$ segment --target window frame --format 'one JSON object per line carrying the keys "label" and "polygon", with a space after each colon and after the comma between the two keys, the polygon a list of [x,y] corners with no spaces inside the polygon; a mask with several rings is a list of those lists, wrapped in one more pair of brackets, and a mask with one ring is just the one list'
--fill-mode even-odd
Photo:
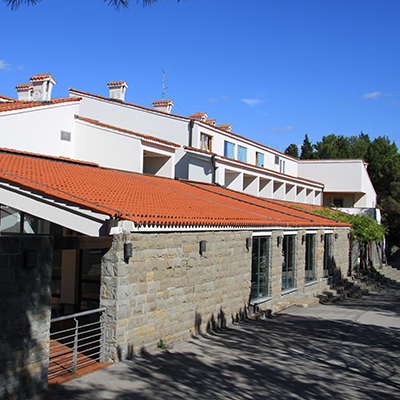
{"label": "window frame", "polygon": [[211,152],[212,150],[212,136],[201,132],[200,135],[200,149],[202,150]]}
{"label": "window frame", "polygon": [[235,143],[225,140],[224,143],[224,156],[231,159],[235,159]]}
{"label": "window frame", "polygon": [[305,238],[305,283],[309,283],[315,281],[316,281],[316,265],[317,243],[317,237],[316,233],[306,233]]}
{"label": "window frame", "polygon": [[282,292],[288,291],[292,290],[296,288],[296,243],[297,235],[292,234],[290,235],[283,235],[282,248]]}
{"label": "window frame", "polygon": [[264,153],[258,152],[256,152],[256,165],[259,167],[264,167],[264,162],[265,158]]}
{"label": "window frame", "polygon": [[237,160],[243,162],[247,163],[247,148],[243,146],[239,145],[237,147]]}
{"label": "window frame", "polygon": [[333,233],[329,232],[325,232],[327,233],[324,233],[324,251],[323,272],[323,277],[326,278],[330,276],[333,263]]}
{"label": "window frame", "polygon": [[[261,236],[257,235],[252,237],[252,251],[251,280],[250,303],[255,303],[261,300],[268,299],[270,296],[270,285],[271,263],[271,235],[265,235]],[[261,241],[265,241],[265,255],[261,255],[262,249]],[[264,283],[261,283],[263,279]]]}

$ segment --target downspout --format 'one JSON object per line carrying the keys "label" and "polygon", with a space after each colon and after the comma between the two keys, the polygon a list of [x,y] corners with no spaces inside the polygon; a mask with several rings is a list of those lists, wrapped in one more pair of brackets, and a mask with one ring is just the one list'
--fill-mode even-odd
{"label": "downspout", "polygon": [[188,143],[189,147],[192,147],[192,134],[194,125],[194,121],[192,118],[189,123],[189,138]]}
{"label": "downspout", "polygon": [[212,183],[214,184],[218,183],[216,181],[216,161],[214,153],[211,157],[212,169],[213,167],[212,172]]}

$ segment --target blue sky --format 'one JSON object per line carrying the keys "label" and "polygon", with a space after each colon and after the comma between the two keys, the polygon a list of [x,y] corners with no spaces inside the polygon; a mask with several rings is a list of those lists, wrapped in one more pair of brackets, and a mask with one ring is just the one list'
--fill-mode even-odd
{"label": "blue sky", "polygon": [[67,97],[69,87],[108,97],[107,82],[125,79],[129,86],[125,101],[149,107],[162,96],[162,70],[166,70],[166,97],[174,99],[173,113],[186,116],[198,111],[205,112],[219,124],[231,124],[234,132],[282,151],[291,143],[301,144],[306,132],[313,143],[331,133],[348,136],[369,133],[371,138],[386,135],[400,146],[400,83],[399,79],[400,55],[400,0],[180,0],[165,0],[145,9],[132,0],[130,8],[116,11],[101,0],[44,0],[36,5],[12,11],[0,2],[0,23],[2,34],[0,45],[0,94],[16,98],[15,85],[29,82],[30,77],[38,73],[52,73],[57,82],[52,97]]}

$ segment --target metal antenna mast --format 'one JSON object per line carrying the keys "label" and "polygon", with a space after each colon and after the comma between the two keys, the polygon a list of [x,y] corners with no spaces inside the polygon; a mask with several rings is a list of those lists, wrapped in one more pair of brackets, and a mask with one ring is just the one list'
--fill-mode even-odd
{"label": "metal antenna mast", "polygon": [[163,82],[162,95],[162,99],[165,99],[165,90],[169,88],[167,87],[165,87],[165,83],[166,81],[165,76],[165,72],[166,71],[162,70],[163,74]]}

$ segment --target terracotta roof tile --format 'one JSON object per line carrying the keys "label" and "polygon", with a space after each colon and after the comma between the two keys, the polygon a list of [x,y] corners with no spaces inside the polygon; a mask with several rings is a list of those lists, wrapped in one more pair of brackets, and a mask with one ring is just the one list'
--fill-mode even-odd
{"label": "terracotta roof tile", "polygon": [[123,85],[127,86],[127,85],[126,81],[113,81],[115,82],[111,82],[106,85],[109,87],[115,86],[119,86]]}
{"label": "terracotta roof tile", "polygon": [[47,73],[49,74],[37,74],[32,77],[29,79],[31,82],[40,80],[48,78],[53,79],[55,81],[52,75],[52,74]]}
{"label": "terracotta roof tile", "polygon": [[28,83],[24,84],[20,84],[15,87],[15,89],[24,89],[33,88],[33,85],[31,83]]}
{"label": "terracotta roof tile", "polygon": [[17,101],[16,99],[5,96],[0,95],[0,103],[4,101],[5,102],[13,102]]}
{"label": "terracotta roof tile", "polygon": [[6,111],[10,111],[18,109],[22,109],[34,107],[54,105],[57,104],[72,102],[79,101],[82,99],[78,97],[72,97],[70,98],[52,99],[51,101],[47,102],[24,101],[16,101],[12,102],[0,103],[0,112]]}
{"label": "terracotta roof tile", "polygon": [[98,167],[87,166],[32,156],[21,153],[0,152],[0,180],[14,184],[40,194],[109,215],[129,220],[148,226],[176,226],[244,228],[280,226],[284,227],[335,226],[348,226],[328,219],[286,206],[270,205],[263,200],[213,186],[204,187],[197,184],[153,176],[122,172]]}
{"label": "terracotta roof tile", "polygon": [[159,101],[155,101],[151,104],[154,106],[155,105],[167,105],[174,102],[171,100],[157,100]]}

